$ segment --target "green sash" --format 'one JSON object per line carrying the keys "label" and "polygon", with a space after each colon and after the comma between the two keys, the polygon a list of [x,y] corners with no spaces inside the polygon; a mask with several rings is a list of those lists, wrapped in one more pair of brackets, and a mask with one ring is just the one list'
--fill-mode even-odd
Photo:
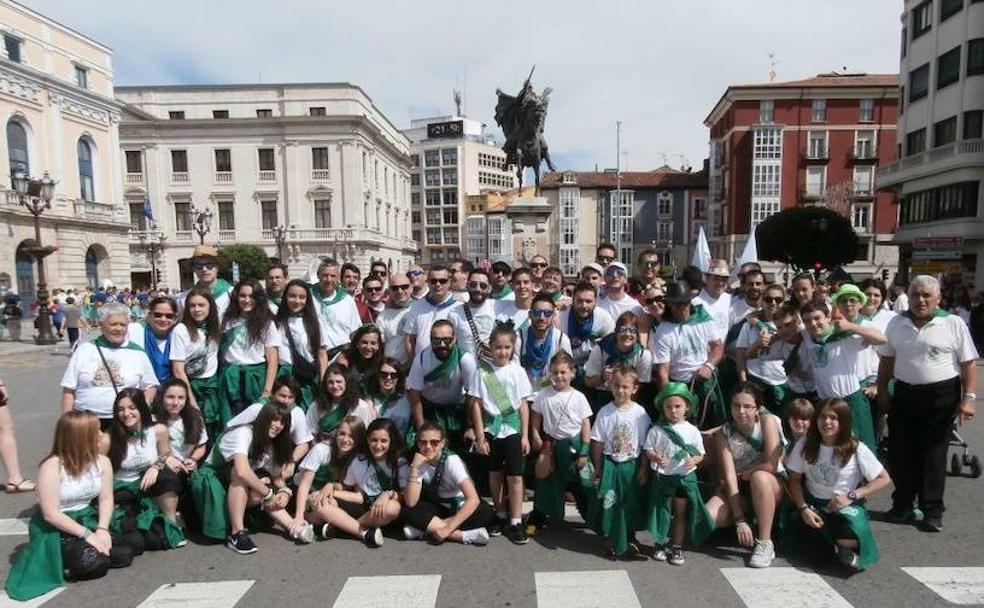
{"label": "green sash", "polygon": [[220,358],[232,345],[246,330],[246,325],[244,321],[240,321],[222,333],[221,340],[219,346],[219,352]]}
{"label": "green sash", "polygon": [[660,429],[670,440],[673,444],[679,448],[671,458],[671,463],[674,467],[680,463],[688,457],[697,456],[701,454],[700,450],[695,446],[686,443],[684,439],[673,429],[671,425],[660,423],[658,425]]}
{"label": "green sash", "polygon": [[596,497],[589,512],[589,523],[595,531],[611,541],[616,555],[623,555],[628,548],[628,536],[638,530],[643,529],[645,523],[642,517],[643,497],[635,477],[636,459],[618,463],[607,456],[603,461],[601,478]]}
{"label": "green sash", "polygon": [[649,500],[648,528],[658,546],[666,543],[672,519],[671,502],[680,488],[685,492],[688,503],[686,535],[688,544],[699,544],[715,530],[715,523],[708,512],[699,491],[696,474],[692,472],[682,476],[656,474],[650,489]]}
{"label": "green sash", "polygon": [[367,494],[365,495],[366,503],[371,506],[383,492],[389,491],[394,489],[394,482],[392,478],[384,472],[375,460],[370,457],[370,462],[375,476],[379,484],[381,490],[379,494],[371,496]]}
{"label": "green sash", "polygon": [[329,434],[336,430],[340,425],[342,421],[348,413],[346,409],[339,404],[334,404],[331,410],[320,415],[318,421],[318,428],[320,433]]}
{"label": "green sash", "polygon": [[450,377],[454,370],[458,368],[462,355],[462,351],[458,346],[454,346],[451,350],[449,356],[436,367],[425,375],[424,380],[427,382],[439,382],[445,380]]}
{"label": "green sash", "polygon": [[[713,318],[711,316],[702,305],[692,305],[690,317],[686,321],[680,324],[687,325],[694,325],[707,322],[713,322]],[[669,319],[664,320],[671,322],[676,322]]]}
{"label": "green sash", "polygon": [[204,465],[191,473],[188,479],[189,491],[201,522],[203,536],[216,540],[223,540],[228,536],[229,526],[226,508],[226,489],[219,473],[219,468],[224,466],[224,462],[215,463],[216,459],[222,461],[217,445],[222,436],[216,438],[216,444],[210,457]]}
{"label": "green sash", "polygon": [[319,467],[315,472],[312,487],[313,490],[319,490],[328,484],[338,481],[330,463],[328,463]]}
{"label": "green sash", "polygon": [[311,287],[311,292],[323,308],[324,307],[328,307],[335,304],[341,300],[347,293],[344,289],[337,285],[333,294],[329,298],[324,292],[320,284],[316,284]]}
{"label": "green sash", "polygon": [[518,432],[521,421],[519,411],[515,409],[515,405],[511,402],[507,391],[505,387],[495,374],[491,365],[481,360],[479,364],[479,373],[495,406],[499,411],[498,415],[493,416],[483,409],[483,417],[485,425],[485,432],[497,437],[503,426],[507,426]]}
{"label": "green sash", "polygon": [[[727,428],[729,434],[735,434],[742,438],[746,443],[756,451],[761,453],[763,451],[764,445],[763,439],[753,437],[751,434],[747,435],[743,433],[735,427],[733,423],[728,423]],[[762,424],[760,420],[759,424],[761,429]]]}
{"label": "green sash", "polygon": [[227,293],[231,290],[233,286],[228,282],[221,278],[217,278],[215,282],[212,284],[211,294],[215,300],[216,299],[223,295]]}
{"label": "green sash", "polygon": [[128,482],[117,479],[114,483],[114,491],[128,491],[135,496],[137,503],[136,523],[137,529],[143,532],[147,532],[155,521],[159,519],[163,525],[165,540],[169,548],[176,548],[185,538],[183,531],[175,522],[165,517],[158,507],[153,497],[146,494],[140,490],[140,480]]}
{"label": "green sash", "polygon": [[92,341],[96,346],[113,350],[121,349],[130,350],[134,350],[140,352],[144,352],[146,351],[137,344],[133,342],[128,342],[123,345],[116,344],[111,342],[102,335],[100,335]]}
{"label": "green sash", "polygon": [[824,521],[824,525],[819,531],[826,539],[832,543],[836,540],[829,533],[829,524],[832,518],[841,518],[847,522],[850,529],[858,540],[858,568],[864,570],[870,565],[878,561],[880,554],[873,534],[870,527],[866,507],[863,501],[846,506],[834,513],[829,513],[823,510],[829,501],[816,498],[807,493],[805,497],[807,502]]}
{"label": "green sash", "polygon": [[[563,439],[553,439],[554,471],[550,477],[536,480],[534,500],[534,510],[545,515],[553,522],[563,522],[565,513],[564,502],[564,493],[570,483],[577,480],[576,455],[582,453],[582,445],[580,435],[571,438]],[[583,508],[583,498],[580,491],[574,493],[580,508]]]}
{"label": "green sash", "polygon": [[489,295],[492,299],[499,300],[507,296],[513,292],[511,285],[510,286],[508,283],[501,288],[501,289],[494,293]]}

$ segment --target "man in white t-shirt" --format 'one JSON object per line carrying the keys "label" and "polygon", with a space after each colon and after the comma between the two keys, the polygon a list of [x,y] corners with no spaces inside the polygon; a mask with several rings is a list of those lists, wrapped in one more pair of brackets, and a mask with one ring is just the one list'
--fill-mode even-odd
{"label": "man in white t-shirt", "polygon": [[593,348],[600,340],[614,331],[615,323],[610,314],[597,306],[597,289],[587,282],[580,282],[575,289],[572,307],[559,313],[559,327],[570,339],[576,370],[575,387],[583,390],[584,367]]}
{"label": "man in white t-shirt", "polygon": [[429,336],[432,324],[439,320],[448,319],[452,309],[461,305],[450,293],[450,272],[448,267],[443,265],[434,265],[428,270],[427,280],[429,291],[427,295],[413,303],[407,317],[404,329],[407,351],[415,356],[428,347],[428,342],[417,338]]}
{"label": "man in white t-shirt", "polygon": [[[218,276],[219,254],[215,247],[208,245],[201,244],[194,247],[191,259],[191,264],[196,280],[195,286],[209,291],[215,301],[220,322],[230,302],[230,298],[233,286]],[[183,309],[185,300],[190,290],[186,290],[178,294],[175,299],[180,309]]]}
{"label": "man in white t-shirt", "polygon": [[497,321],[511,320],[518,337],[520,331],[529,324],[529,312],[535,292],[535,277],[529,268],[522,267],[514,270],[512,275],[511,282],[514,298],[510,300],[504,299],[498,300],[495,305]]}
{"label": "man in white t-shirt", "polygon": [[376,318],[376,324],[381,330],[385,355],[397,359],[408,370],[410,357],[406,348],[405,328],[406,317],[410,310],[411,302],[411,282],[405,274],[395,273],[390,276],[388,284],[389,297],[385,307]]}
{"label": "man in white t-shirt", "polygon": [[644,311],[638,301],[627,293],[626,289],[628,282],[627,271],[625,265],[618,261],[610,263],[605,269],[604,278],[606,287],[605,296],[599,300],[598,306],[610,314],[616,321],[623,312],[633,312],[636,316],[641,318]]}
{"label": "man in white t-shirt", "polygon": [[315,301],[316,309],[328,331],[327,340],[329,361],[350,343],[352,333],[362,325],[361,318],[355,301],[339,283],[339,263],[333,259],[329,258],[322,261],[317,272],[318,282],[311,286],[310,292]]}
{"label": "man in white t-shirt", "polygon": [[728,263],[722,259],[712,259],[708,265],[708,269],[704,274],[704,287],[697,296],[698,302],[711,316],[714,321],[722,340],[726,337],[730,326],[730,315],[732,296],[726,291],[730,274]]}
{"label": "man in white t-shirt", "polygon": [[[909,287],[910,310],[892,319],[885,329],[887,341],[879,350],[881,357],[878,376],[879,404],[888,411],[889,441],[889,465],[894,483],[893,506],[887,515],[890,521],[903,522],[917,517],[912,508],[915,500],[923,514],[921,530],[938,533],[942,526],[948,445],[954,421],[966,423],[975,417],[977,375],[975,364],[978,355],[965,323],[940,309],[940,286],[936,279],[926,274],[914,277]],[[890,378],[895,378],[894,394],[890,397],[887,389]]]}
{"label": "man in white t-shirt", "polygon": [[491,360],[491,354],[488,348],[489,338],[496,321],[495,300],[490,300],[491,283],[489,275],[484,269],[473,269],[467,279],[468,300],[461,305],[452,309],[449,318],[454,325],[454,330],[458,344],[464,351],[472,354],[477,359]]}

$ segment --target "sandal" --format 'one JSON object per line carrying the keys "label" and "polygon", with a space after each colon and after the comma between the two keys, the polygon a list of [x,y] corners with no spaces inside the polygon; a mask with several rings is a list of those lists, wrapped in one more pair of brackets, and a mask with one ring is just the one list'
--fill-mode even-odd
{"label": "sandal", "polygon": [[34,491],[36,487],[36,483],[32,480],[24,478],[17,482],[8,481],[5,483],[4,490],[7,493],[25,493]]}

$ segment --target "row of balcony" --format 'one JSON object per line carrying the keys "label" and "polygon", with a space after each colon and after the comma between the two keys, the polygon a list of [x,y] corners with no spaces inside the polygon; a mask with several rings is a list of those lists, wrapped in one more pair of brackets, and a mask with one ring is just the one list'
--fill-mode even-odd
{"label": "row of balcony", "polygon": [[876,179],[881,187],[894,185],[921,175],[971,166],[977,167],[984,166],[984,139],[971,139],[951,143],[917,154],[911,155],[876,169]]}
{"label": "row of balcony", "polygon": [[[108,222],[122,220],[122,212],[120,208],[112,204],[90,201],[80,198],[75,199],[61,196],[57,196],[51,200],[51,208],[45,212],[45,216],[60,217],[68,217],[85,220]],[[21,212],[25,215],[30,215],[29,211],[21,205],[19,197],[15,190],[5,190],[0,198],[0,205],[4,210]]]}
{"label": "row of balcony", "polygon": [[[833,188],[821,183],[821,184],[811,183],[813,184],[806,184],[800,191],[800,199],[812,199],[829,197],[835,192],[832,192]],[[866,182],[856,182],[849,184],[846,194],[858,198],[867,198],[874,197],[876,193],[872,185]]]}
{"label": "row of balcony", "polygon": [[[142,172],[126,172],[125,177],[125,184],[140,186],[146,184],[146,174]],[[276,183],[278,179],[277,172],[273,170],[261,170],[256,172],[256,182],[261,183]],[[313,169],[310,173],[311,182],[330,182],[330,171],[326,169]],[[231,171],[215,171],[213,178],[215,183],[222,184],[228,184],[233,182],[233,175]],[[170,172],[171,183],[189,183],[189,172]]]}
{"label": "row of balcony", "polygon": [[[878,159],[877,152],[871,144],[859,145],[854,146],[846,155],[846,158],[854,162],[863,163],[877,162]],[[803,158],[808,162],[826,162],[830,160],[829,148],[826,146],[813,145],[809,146]]]}
{"label": "row of balcony", "polygon": [[[409,246],[406,238],[401,238],[385,235],[373,229],[368,229],[360,227],[343,227],[341,228],[316,228],[312,229],[288,228],[286,236],[286,242],[313,241],[329,243],[372,242],[382,245],[389,243],[404,247]],[[206,241],[211,242],[216,239],[221,243],[232,243],[242,239],[242,234],[233,229],[222,229],[209,232],[206,236]],[[191,230],[178,230],[169,236],[168,242],[183,244],[190,244],[198,241],[198,235]],[[130,228],[130,244],[140,243],[140,237],[150,233],[145,230]],[[275,244],[274,230],[270,229],[261,229],[259,240]]]}

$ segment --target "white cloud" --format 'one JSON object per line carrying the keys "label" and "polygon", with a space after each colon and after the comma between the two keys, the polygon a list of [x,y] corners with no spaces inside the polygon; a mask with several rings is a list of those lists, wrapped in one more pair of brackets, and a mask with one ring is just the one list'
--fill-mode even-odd
{"label": "white cloud", "polygon": [[698,168],[707,151],[707,131],[700,123],[728,85],[766,81],[769,70],[768,52],[776,53],[780,80],[800,79],[846,66],[850,71],[897,72],[901,2],[894,0],[662,0],[469,2],[460,0],[329,2],[230,0],[173,0],[166,2],[83,0],[60,3],[25,0],[27,5],[114,48],[118,85],[190,83],[345,81],[360,85],[397,126],[406,127],[412,117],[452,110],[452,89],[465,84],[467,114],[493,125],[494,88],[516,91],[535,62],[534,85],[554,88],[546,132],[553,156],[580,169],[615,165],[614,121],[623,120],[622,145],[633,171],[661,165],[664,153],[675,166],[681,153]]}

